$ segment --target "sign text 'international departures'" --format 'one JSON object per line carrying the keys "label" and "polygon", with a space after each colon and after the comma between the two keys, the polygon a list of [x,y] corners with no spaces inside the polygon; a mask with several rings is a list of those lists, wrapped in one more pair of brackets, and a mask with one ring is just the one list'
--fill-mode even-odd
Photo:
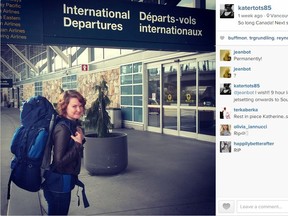
{"label": "sign text 'international departures'", "polygon": [[[215,41],[215,11],[200,9],[195,9],[180,7],[170,7],[162,5],[148,4],[129,2],[96,0],[98,1],[84,0],[43,0],[34,5],[27,0],[7,0],[1,2],[1,23],[2,43],[42,44],[65,45],[112,47],[125,48],[142,49],[194,51],[214,51]],[[31,23],[31,13],[35,11],[36,16]]]}

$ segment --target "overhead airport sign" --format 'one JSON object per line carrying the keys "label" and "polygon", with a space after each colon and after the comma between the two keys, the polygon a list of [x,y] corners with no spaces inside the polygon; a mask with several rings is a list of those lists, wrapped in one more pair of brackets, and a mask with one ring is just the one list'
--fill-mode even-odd
{"label": "overhead airport sign", "polygon": [[1,79],[1,88],[12,88],[13,87],[13,83],[12,79]]}
{"label": "overhead airport sign", "polygon": [[[1,19],[2,43],[9,43],[59,45],[65,45],[109,47],[140,49],[144,49],[192,51],[214,51],[215,47],[215,11],[180,7],[171,7],[160,5],[131,2],[99,0],[95,1],[87,0],[43,0],[33,4],[28,0],[2,0],[1,5],[2,14]],[[11,22],[10,27],[7,22]],[[17,33],[19,37],[13,35]]]}
{"label": "overhead airport sign", "polygon": [[43,26],[42,1],[34,1],[32,2],[28,0],[1,0],[1,14],[1,43],[12,44],[43,44]]}

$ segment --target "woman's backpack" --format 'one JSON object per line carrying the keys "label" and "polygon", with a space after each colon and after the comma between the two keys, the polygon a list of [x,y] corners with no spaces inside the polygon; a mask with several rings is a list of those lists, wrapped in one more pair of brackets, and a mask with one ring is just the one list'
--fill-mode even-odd
{"label": "woman's backpack", "polygon": [[49,167],[51,154],[50,136],[55,123],[55,121],[57,114],[52,104],[43,96],[34,96],[24,103],[20,114],[21,126],[16,129],[11,142],[11,151],[14,155],[11,164],[11,172],[8,185],[8,191],[7,198],[10,199],[10,188],[11,182],[15,183],[18,187],[31,192],[36,192],[40,190],[42,181],[42,173],[41,166],[43,161],[44,169]]}
{"label": "woman's backpack", "polygon": [[[11,172],[8,185],[7,199],[10,199],[10,194],[11,182],[15,183],[18,187],[31,192],[38,192],[42,187],[44,173],[49,173],[48,170],[50,171],[51,159],[52,144],[50,141],[50,137],[56,124],[66,124],[58,120],[56,111],[51,103],[43,96],[36,96],[31,98],[23,104],[22,110],[20,114],[21,126],[15,130],[11,143],[11,151],[14,155],[11,165]],[[72,190],[76,185],[82,188],[82,195],[84,207],[89,207],[89,203],[86,196],[84,183],[79,180],[77,176],[73,178],[69,175],[63,175],[59,174],[60,178],[68,179],[67,184],[63,184],[63,190]],[[78,196],[78,205],[80,205],[80,201]]]}

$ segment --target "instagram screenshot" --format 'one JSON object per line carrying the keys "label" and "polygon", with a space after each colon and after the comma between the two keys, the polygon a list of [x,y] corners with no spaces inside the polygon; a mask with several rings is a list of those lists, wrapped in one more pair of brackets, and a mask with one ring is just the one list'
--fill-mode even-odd
{"label": "instagram screenshot", "polygon": [[216,105],[217,109],[216,132],[216,161],[217,165],[216,174],[216,215],[288,215],[288,190],[287,186],[288,176],[285,171],[285,165],[288,161],[287,132],[286,125],[288,121],[288,91],[285,70],[287,64],[288,38],[288,11],[283,5],[284,1],[216,1],[216,58],[217,62],[216,77]]}
{"label": "instagram screenshot", "polygon": [[[288,162],[288,78],[287,72],[288,58],[288,0],[84,0],[2,0],[0,4],[0,30],[1,46],[0,69],[1,73],[0,106],[1,215],[206,215],[229,216],[288,216],[288,175],[286,169]],[[78,197],[78,186],[85,185]]]}

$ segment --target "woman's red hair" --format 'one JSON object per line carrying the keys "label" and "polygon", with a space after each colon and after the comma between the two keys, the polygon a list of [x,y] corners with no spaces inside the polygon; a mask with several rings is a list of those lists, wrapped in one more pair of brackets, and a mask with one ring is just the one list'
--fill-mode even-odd
{"label": "woman's red hair", "polygon": [[58,114],[62,116],[66,116],[67,113],[66,110],[71,98],[77,98],[82,105],[85,111],[86,100],[78,91],[74,90],[66,90],[68,91],[64,91],[60,96],[57,104],[57,108]]}

